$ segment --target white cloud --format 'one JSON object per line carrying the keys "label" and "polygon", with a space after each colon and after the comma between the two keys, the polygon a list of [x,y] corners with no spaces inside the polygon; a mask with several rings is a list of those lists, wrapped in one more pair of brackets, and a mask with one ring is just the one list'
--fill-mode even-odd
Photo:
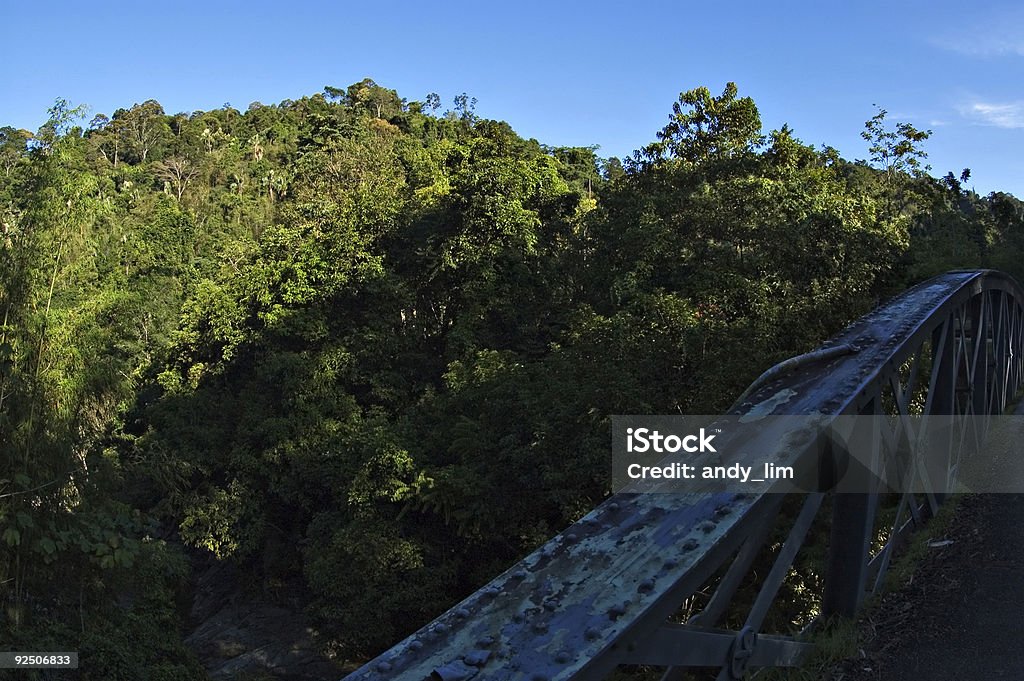
{"label": "white cloud", "polygon": [[[920,125],[922,120],[927,120],[927,126],[931,128],[947,126],[951,124],[949,120],[939,117],[936,112],[922,111],[916,113],[899,111],[887,115],[888,119],[898,122],[908,122],[914,124]],[[941,113],[949,113],[945,111]]]}
{"label": "white cloud", "polygon": [[1024,11],[1017,9],[989,15],[963,25],[953,27],[932,41],[938,47],[974,57],[1024,56]]}
{"label": "white cloud", "polygon": [[982,124],[992,126],[1011,129],[1024,128],[1024,101],[1019,101],[1007,103],[996,103],[976,101],[961,108],[961,114]]}
{"label": "white cloud", "polygon": [[957,39],[953,41],[941,41],[939,46],[968,56],[977,57],[1024,56],[1024,40],[1017,37],[980,36],[972,39]]}

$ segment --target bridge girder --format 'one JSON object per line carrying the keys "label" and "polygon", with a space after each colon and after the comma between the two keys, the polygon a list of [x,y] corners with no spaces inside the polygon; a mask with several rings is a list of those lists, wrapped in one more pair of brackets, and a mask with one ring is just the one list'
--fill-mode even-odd
{"label": "bridge girder", "polygon": [[[620,663],[667,667],[665,679],[675,678],[685,666],[719,667],[721,680],[741,678],[749,667],[795,665],[808,646],[798,638],[760,633],[766,614],[826,495],[808,493],[797,515],[780,513],[785,497],[768,489],[761,493],[616,494],[446,613],[346,677],[346,681],[524,679],[530,681],[603,678]],[[915,409],[927,414],[973,415],[982,418],[1002,412],[1021,385],[1023,369],[1024,289],[999,271],[950,272],[914,286],[855,322],[825,344],[819,357],[787,367],[747,394],[733,412],[744,415],[770,404],[772,413],[837,415],[890,413],[896,416],[896,430],[883,434],[893,452],[909,435],[905,418]],[[909,491],[901,496],[884,546],[873,553],[869,550],[879,502],[877,494],[831,494],[832,534],[822,612],[851,616],[866,594],[879,586],[894,551],[906,533],[936,510],[943,496],[938,483],[918,494]],[[787,534],[739,632],[716,628],[770,533],[781,522],[790,523]],[[716,590],[702,610],[684,623],[676,622],[682,604],[717,575]],[[928,471],[909,461],[908,475],[956,476],[960,450],[951,453],[947,469]],[[852,352],[827,352],[845,344]]]}

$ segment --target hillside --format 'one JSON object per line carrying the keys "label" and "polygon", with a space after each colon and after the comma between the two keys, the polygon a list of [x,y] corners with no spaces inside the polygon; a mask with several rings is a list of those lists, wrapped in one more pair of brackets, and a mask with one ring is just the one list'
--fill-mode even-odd
{"label": "hillside", "polygon": [[683,92],[655,141],[628,159],[599,158],[596,147],[557,147],[522,138],[504,122],[478,118],[466,94],[443,113],[436,94],[412,102],[369,80],[292,101],[169,115],[153,100],[83,121],[80,110],[59,99],[37,133],[0,127],[0,383],[0,636],[25,649],[81,651],[80,679],[206,678],[182,640],[199,568],[228,565],[235,592],[307,617],[322,655],[344,664],[366,659],[425,622],[591,508],[610,491],[610,414],[708,413],[725,408],[768,365],[811,348],[887,296],[924,277],[958,267],[994,267],[1024,279],[1024,204],[1006,193],[981,197],[965,189],[969,170],[934,179],[924,166],[927,133],[905,123],[890,127],[882,110],[865,127],[867,162],[803,144],[790,129],[763,131],[756,106],[730,83],[719,96],[703,88]]}

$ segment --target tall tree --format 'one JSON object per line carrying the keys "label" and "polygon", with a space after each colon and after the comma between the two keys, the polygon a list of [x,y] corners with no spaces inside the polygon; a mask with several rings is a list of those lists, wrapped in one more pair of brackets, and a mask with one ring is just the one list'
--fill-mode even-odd
{"label": "tall tree", "polygon": [[882,179],[888,213],[895,218],[907,209],[914,196],[908,184],[911,179],[921,177],[930,167],[921,163],[928,156],[920,144],[932,135],[931,130],[920,131],[908,122],[898,122],[894,130],[886,126],[885,119],[888,112],[880,107],[875,116],[865,123],[865,130],[860,134],[869,144],[870,158],[875,167],[883,172]]}
{"label": "tall tree", "polygon": [[736,83],[728,82],[720,96],[713,97],[707,87],[700,87],[680,94],[678,101],[673,104],[673,112],[668,123],[658,135],[659,141],[644,148],[643,158],[654,163],[666,157],[676,158],[686,163],[697,164],[724,160],[751,152],[763,142],[759,112],[750,97],[739,98]]}

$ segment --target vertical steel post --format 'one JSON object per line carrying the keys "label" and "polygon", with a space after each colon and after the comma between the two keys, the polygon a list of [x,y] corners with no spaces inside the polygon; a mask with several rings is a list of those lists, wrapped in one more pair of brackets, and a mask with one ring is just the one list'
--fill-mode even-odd
{"label": "vertical steel post", "polygon": [[935,501],[940,504],[944,501],[949,484],[949,472],[954,463],[952,459],[954,448],[951,430],[956,398],[955,394],[957,374],[955,362],[956,328],[956,318],[951,313],[944,323],[933,331],[931,343],[933,379],[930,383],[930,390],[926,420],[930,438],[924,449],[927,456],[926,469],[934,487]]}
{"label": "vertical steel post", "polygon": [[974,417],[982,417],[988,413],[987,403],[988,391],[988,382],[987,378],[988,360],[986,306],[988,294],[983,290],[979,295],[975,296],[968,305],[968,315],[970,322],[970,333],[969,360],[971,368],[969,385]]}
{"label": "vertical steel post", "polygon": [[[871,536],[877,504],[877,492],[836,492],[833,496],[832,522],[822,609],[824,616],[838,615],[844,617],[854,616],[865,594]],[[861,415],[880,414],[880,397],[875,396],[861,411]],[[861,432],[859,444],[857,432],[853,436],[854,446],[862,446],[865,439],[872,440],[873,432]],[[862,466],[851,466],[849,470],[859,470]],[[864,471],[868,473],[864,482],[871,478],[870,471]],[[874,421],[868,421],[873,429]]]}

